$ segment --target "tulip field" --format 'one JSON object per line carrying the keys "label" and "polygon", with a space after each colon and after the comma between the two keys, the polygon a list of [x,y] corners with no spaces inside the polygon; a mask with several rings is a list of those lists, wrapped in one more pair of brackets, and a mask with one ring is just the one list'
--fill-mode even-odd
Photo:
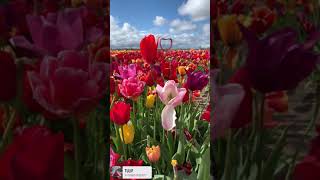
{"label": "tulip field", "polygon": [[214,1],[211,7],[217,11],[211,11],[211,26],[214,32],[212,45],[216,53],[212,57],[215,67],[210,71],[213,103],[212,135],[211,153],[213,164],[212,173],[216,179],[231,180],[242,180],[253,179],[268,180],[273,179],[300,180],[304,179],[313,180],[320,179],[319,168],[319,128],[320,78],[319,60],[320,56],[319,5],[317,1],[252,1],[245,3],[241,1]]}
{"label": "tulip field", "polygon": [[[111,126],[110,167],[127,165],[142,166],[152,166],[154,179],[208,179],[210,170],[210,136],[209,75],[209,62],[210,56],[208,50],[177,50],[160,48],[153,35],[148,35],[141,40],[139,50],[111,50],[110,104],[110,111]],[[113,177],[109,178],[118,179]]]}

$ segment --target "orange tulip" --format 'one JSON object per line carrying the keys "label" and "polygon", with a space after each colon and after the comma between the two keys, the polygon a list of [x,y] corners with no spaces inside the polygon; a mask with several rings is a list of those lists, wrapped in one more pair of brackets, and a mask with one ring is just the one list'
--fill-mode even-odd
{"label": "orange tulip", "polygon": [[154,163],[158,161],[160,157],[161,152],[160,151],[160,146],[158,145],[159,146],[146,147],[146,153],[148,158],[150,162]]}

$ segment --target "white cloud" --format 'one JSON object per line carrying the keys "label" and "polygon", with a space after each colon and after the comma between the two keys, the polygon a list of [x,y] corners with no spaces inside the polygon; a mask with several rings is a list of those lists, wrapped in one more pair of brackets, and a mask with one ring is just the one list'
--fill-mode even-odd
{"label": "white cloud", "polygon": [[206,24],[204,24],[202,28],[204,34],[208,36],[210,35],[210,24],[208,23]]}
{"label": "white cloud", "polygon": [[185,16],[187,15],[192,17],[190,18],[194,21],[200,21],[209,18],[210,14],[210,0],[187,0],[187,2],[182,4],[178,9],[178,13],[181,15]]}
{"label": "white cloud", "polygon": [[179,34],[174,34],[170,37],[173,39],[173,48],[209,48],[210,46],[210,40],[209,36],[205,36],[200,34],[190,33],[183,33]]}
{"label": "white cloud", "polygon": [[161,26],[165,24],[166,23],[166,19],[164,17],[160,16],[156,16],[154,20],[153,19],[153,24],[156,26]]}
{"label": "white cloud", "polygon": [[121,48],[134,48],[139,47],[140,39],[146,35],[147,35],[145,31],[141,31],[137,30],[134,26],[130,25],[128,22],[124,22],[121,26],[120,23],[112,16],[110,16],[110,40],[111,48],[116,48],[114,49]]}
{"label": "white cloud", "polygon": [[192,23],[191,21],[187,21],[178,19],[174,19],[170,24],[171,27],[169,31],[171,33],[173,33],[187,31],[193,30],[197,28],[197,25]]}
{"label": "white cloud", "polygon": [[[145,36],[153,32],[146,30],[140,30],[135,27],[128,22],[120,23],[117,19],[110,15],[110,39],[111,49],[120,49],[139,48],[140,44],[140,40]],[[196,33],[196,25],[190,25],[194,31],[187,31],[186,29],[191,29],[185,27],[181,28],[177,28],[177,26],[172,27],[171,29],[174,29],[173,32],[163,33],[162,34],[152,33],[157,37],[168,37],[173,39],[172,48],[176,49],[187,48],[208,48],[210,43],[210,38],[209,34],[203,33],[205,28],[201,26]],[[191,23],[182,23],[178,21],[174,21],[176,22],[171,22],[171,24],[176,25],[181,24],[185,25]],[[186,30],[182,32],[178,30],[182,29]]]}

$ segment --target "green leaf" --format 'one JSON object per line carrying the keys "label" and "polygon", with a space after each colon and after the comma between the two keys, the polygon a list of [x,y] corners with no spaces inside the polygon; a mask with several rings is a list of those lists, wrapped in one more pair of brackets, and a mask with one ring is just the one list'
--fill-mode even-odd
{"label": "green leaf", "polygon": [[184,149],[185,140],[183,134],[182,132],[179,137],[178,147],[177,151],[173,157],[171,158],[177,160],[179,164],[182,164],[184,162],[185,158],[185,147]]}
{"label": "green leaf", "polygon": [[282,150],[285,144],[285,139],[288,129],[288,127],[287,127],[283,130],[282,134],[278,140],[274,147],[274,149],[270,155],[269,158],[266,163],[265,167],[262,172],[262,177],[265,179],[271,179],[272,175],[273,176],[277,166],[279,160],[281,155]]}
{"label": "green leaf", "polygon": [[258,168],[256,164],[255,164],[251,167],[250,172],[250,177],[249,175],[248,180],[254,180],[258,179],[257,175],[258,177]]}
{"label": "green leaf", "polygon": [[168,176],[162,175],[154,175],[153,180],[172,180],[172,178]]}
{"label": "green leaf", "polygon": [[209,176],[210,178],[210,148],[207,148],[205,152],[201,158],[200,163],[199,171],[198,172],[197,179],[201,180],[210,179]]}

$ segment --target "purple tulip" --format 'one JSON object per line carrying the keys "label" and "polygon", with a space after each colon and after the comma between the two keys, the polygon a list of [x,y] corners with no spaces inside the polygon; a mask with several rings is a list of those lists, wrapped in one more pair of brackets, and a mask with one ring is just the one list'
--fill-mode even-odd
{"label": "purple tulip", "polygon": [[319,38],[320,36],[319,32],[313,33],[304,44],[296,42],[297,34],[292,28],[285,28],[277,31],[260,40],[251,32],[245,28],[241,27],[244,36],[248,44],[249,53],[248,53],[245,67],[248,71],[251,82],[256,90],[258,90],[263,93],[274,91],[288,90],[296,87],[298,83],[308,76],[316,67],[317,62],[320,56],[313,51],[312,48]]}
{"label": "purple tulip", "polygon": [[38,56],[50,55],[54,56],[58,54],[61,50],[76,50],[81,49],[84,43],[93,42],[102,36],[102,30],[97,29],[96,27],[92,27],[85,29],[83,24],[82,15],[86,9],[84,8],[73,8],[65,9],[56,13],[50,13],[45,17],[43,16],[27,15],[26,18],[29,30],[34,44],[30,42],[23,36],[16,36],[10,39],[11,44],[16,47],[28,50],[34,53]]}
{"label": "purple tulip", "polygon": [[48,111],[54,114],[62,117],[84,113],[91,110],[105,94],[108,83],[107,82],[107,70],[108,72],[107,64],[103,63],[89,63],[89,60],[86,55],[73,51],[63,51],[59,53],[57,58],[46,56],[42,61],[40,67],[40,72],[30,71],[28,75],[34,98],[40,105]]}
{"label": "purple tulip", "polygon": [[197,90],[201,90],[208,84],[209,80],[208,75],[207,75],[201,71],[196,71],[198,72],[192,72],[188,74],[188,76],[186,84],[187,88],[193,91]]}
{"label": "purple tulip", "polygon": [[136,64],[131,64],[127,66],[118,66],[119,74],[120,72],[120,77],[123,79],[129,79],[131,77],[136,77],[137,73],[136,66]]}

